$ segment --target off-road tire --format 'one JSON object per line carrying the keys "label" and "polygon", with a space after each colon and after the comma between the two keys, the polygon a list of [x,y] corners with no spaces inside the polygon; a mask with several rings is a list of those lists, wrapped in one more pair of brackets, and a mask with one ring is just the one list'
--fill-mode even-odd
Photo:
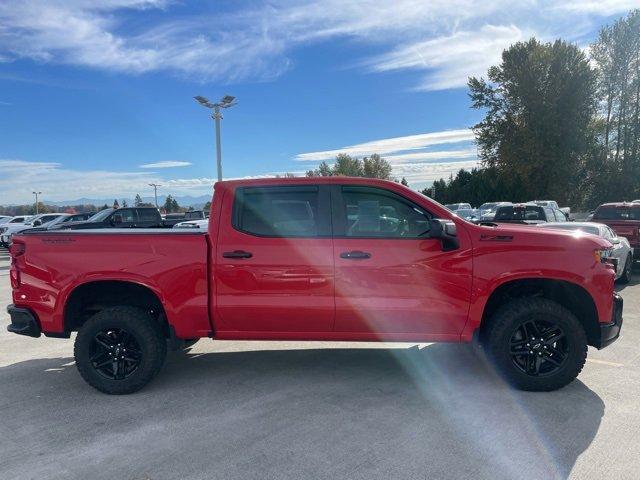
{"label": "off-road tire", "polygon": [[[585,364],[588,349],[586,334],[583,326],[572,313],[559,304],[551,300],[543,298],[523,298],[513,300],[500,307],[490,319],[483,336],[485,350],[489,358],[498,371],[509,384],[521,390],[532,391],[551,391],[564,387],[576,378]],[[512,336],[523,322],[532,318],[543,318],[547,321],[555,324],[563,330],[567,340],[567,352],[566,359],[558,370],[546,376],[532,376],[520,370],[515,363],[510,353]]]}
{"label": "off-road tire", "polygon": [[[103,393],[112,394],[128,394],[138,391],[151,381],[160,370],[165,360],[167,352],[167,343],[160,326],[148,313],[139,308],[128,306],[115,306],[104,309],[90,317],[80,329],[75,340],[74,353],[77,369],[84,380],[90,385]],[[97,334],[108,329],[120,329],[125,331],[134,338],[140,348],[141,358],[137,368],[128,377],[118,380],[103,377],[94,367],[90,358],[92,345]]]}

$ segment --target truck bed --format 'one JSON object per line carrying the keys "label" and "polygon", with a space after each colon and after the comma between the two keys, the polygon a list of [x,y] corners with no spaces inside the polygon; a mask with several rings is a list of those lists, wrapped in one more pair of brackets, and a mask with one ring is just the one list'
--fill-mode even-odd
{"label": "truck bed", "polygon": [[13,303],[18,306],[26,304],[36,313],[45,332],[65,334],[65,305],[74,290],[95,282],[132,282],[148,288],[156,295],[163,306],[170,324],[175,328],[175,334],[182,338],[193,338],[208,335],[211,331],[208,308],[209,287],[208,280],[208,236],[206,231],[186,229],[98,229],[92,230],[34,232],[16,236],[13,242],[24,245],[24,253],[18,256],[12,269],[17,272],[20,285],[13,293]]}

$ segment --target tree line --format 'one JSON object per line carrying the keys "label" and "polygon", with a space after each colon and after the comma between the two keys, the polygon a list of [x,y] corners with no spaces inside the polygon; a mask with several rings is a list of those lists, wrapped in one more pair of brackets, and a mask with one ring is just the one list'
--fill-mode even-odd
{"label": "tree line", "polygon": [[[102,205],[86,204],[57,206],[38,201],[37,209],[38,213],[83,213],[97,212],[109,208],[114,208],[129,207],[127,199],[115,199],[111,205],[105,204]],[[36,212],[36,206],[35,203],[32,204],[0,206],[0,215],[16,216],[21,215],[34,215]],[[194,206],[180,206],[175,198],[171,195],[167,195],[164,204],[158,207],[163,211],[167,213],[180,213],[194,210]],[[136,195],[133,203],[135,207],[154,207],[154,203],[144,202],[138,193]],[[206,202],[209,206],[210,209],[210,202]]]}
{"label": "tree line", "polygon": [[471,108],[484,110],[484,118],[473,127],[482,167],[466,171],[462,170],[448,179],[441,179],[422,192],[444,203],[465,201],[475,204],[491,201],[522,201],[544,198],[554,199],[563,205],[591,208],[608,201],[632,200],[640,197],[640,10],[634,10],[624,17],[602,28],[587,54],[575,45],[559,39],[554,42],[543,43],[534,38],[514,44],[503,52],[501,64],[488,68],[487,79],[471,77],[468,83]]}

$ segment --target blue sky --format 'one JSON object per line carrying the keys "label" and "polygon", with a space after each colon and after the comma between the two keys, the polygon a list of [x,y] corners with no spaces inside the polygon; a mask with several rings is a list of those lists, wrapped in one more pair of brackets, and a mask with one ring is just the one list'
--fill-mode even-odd
{"label": "blue sky", "polygon": [[151,195],[150,182],[162,183],[161,194],[196,195],[209,193],[215,176],[215,152],[212,120],[191,97],[201,94],[214,100],[227,93],[237,96],[239,104],[226,112],[223,122],[223,165],[225,178],[271,175],[284,172],[301,173],[342,152],[363,156],[377,151],[392,162],[396,177],[405,176],[416,189],[461,167],[470,168],[477,161],[470,128],[482,115],[470,109],[465,85],[468,75],[482,75],[508,44],[534,36],[546,40],[562,37],[586,48],[601,26],[640,4],[639,0],[481,0],[330,0],[313,2],[298,0],[192,2],[163,0],[23,0],[0,2],[0,203],[30,202],[35,188],[49,201]]}

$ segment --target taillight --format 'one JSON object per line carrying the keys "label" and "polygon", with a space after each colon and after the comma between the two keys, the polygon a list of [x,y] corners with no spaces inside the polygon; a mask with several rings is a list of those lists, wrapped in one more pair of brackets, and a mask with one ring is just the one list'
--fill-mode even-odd
{"label": "taillight", "polygon": [[15,258],[24,254],[26,250],[26,245],[23,243],[13,242],[9,249],[10,255],[14,258]]}
{"label": "taillight", "polygon": [[10,271],[10,280],[11,286],[13,289],[17,289],[20,287],[21,281],[20,276],[20,272],[16,268],[12,268]]}

